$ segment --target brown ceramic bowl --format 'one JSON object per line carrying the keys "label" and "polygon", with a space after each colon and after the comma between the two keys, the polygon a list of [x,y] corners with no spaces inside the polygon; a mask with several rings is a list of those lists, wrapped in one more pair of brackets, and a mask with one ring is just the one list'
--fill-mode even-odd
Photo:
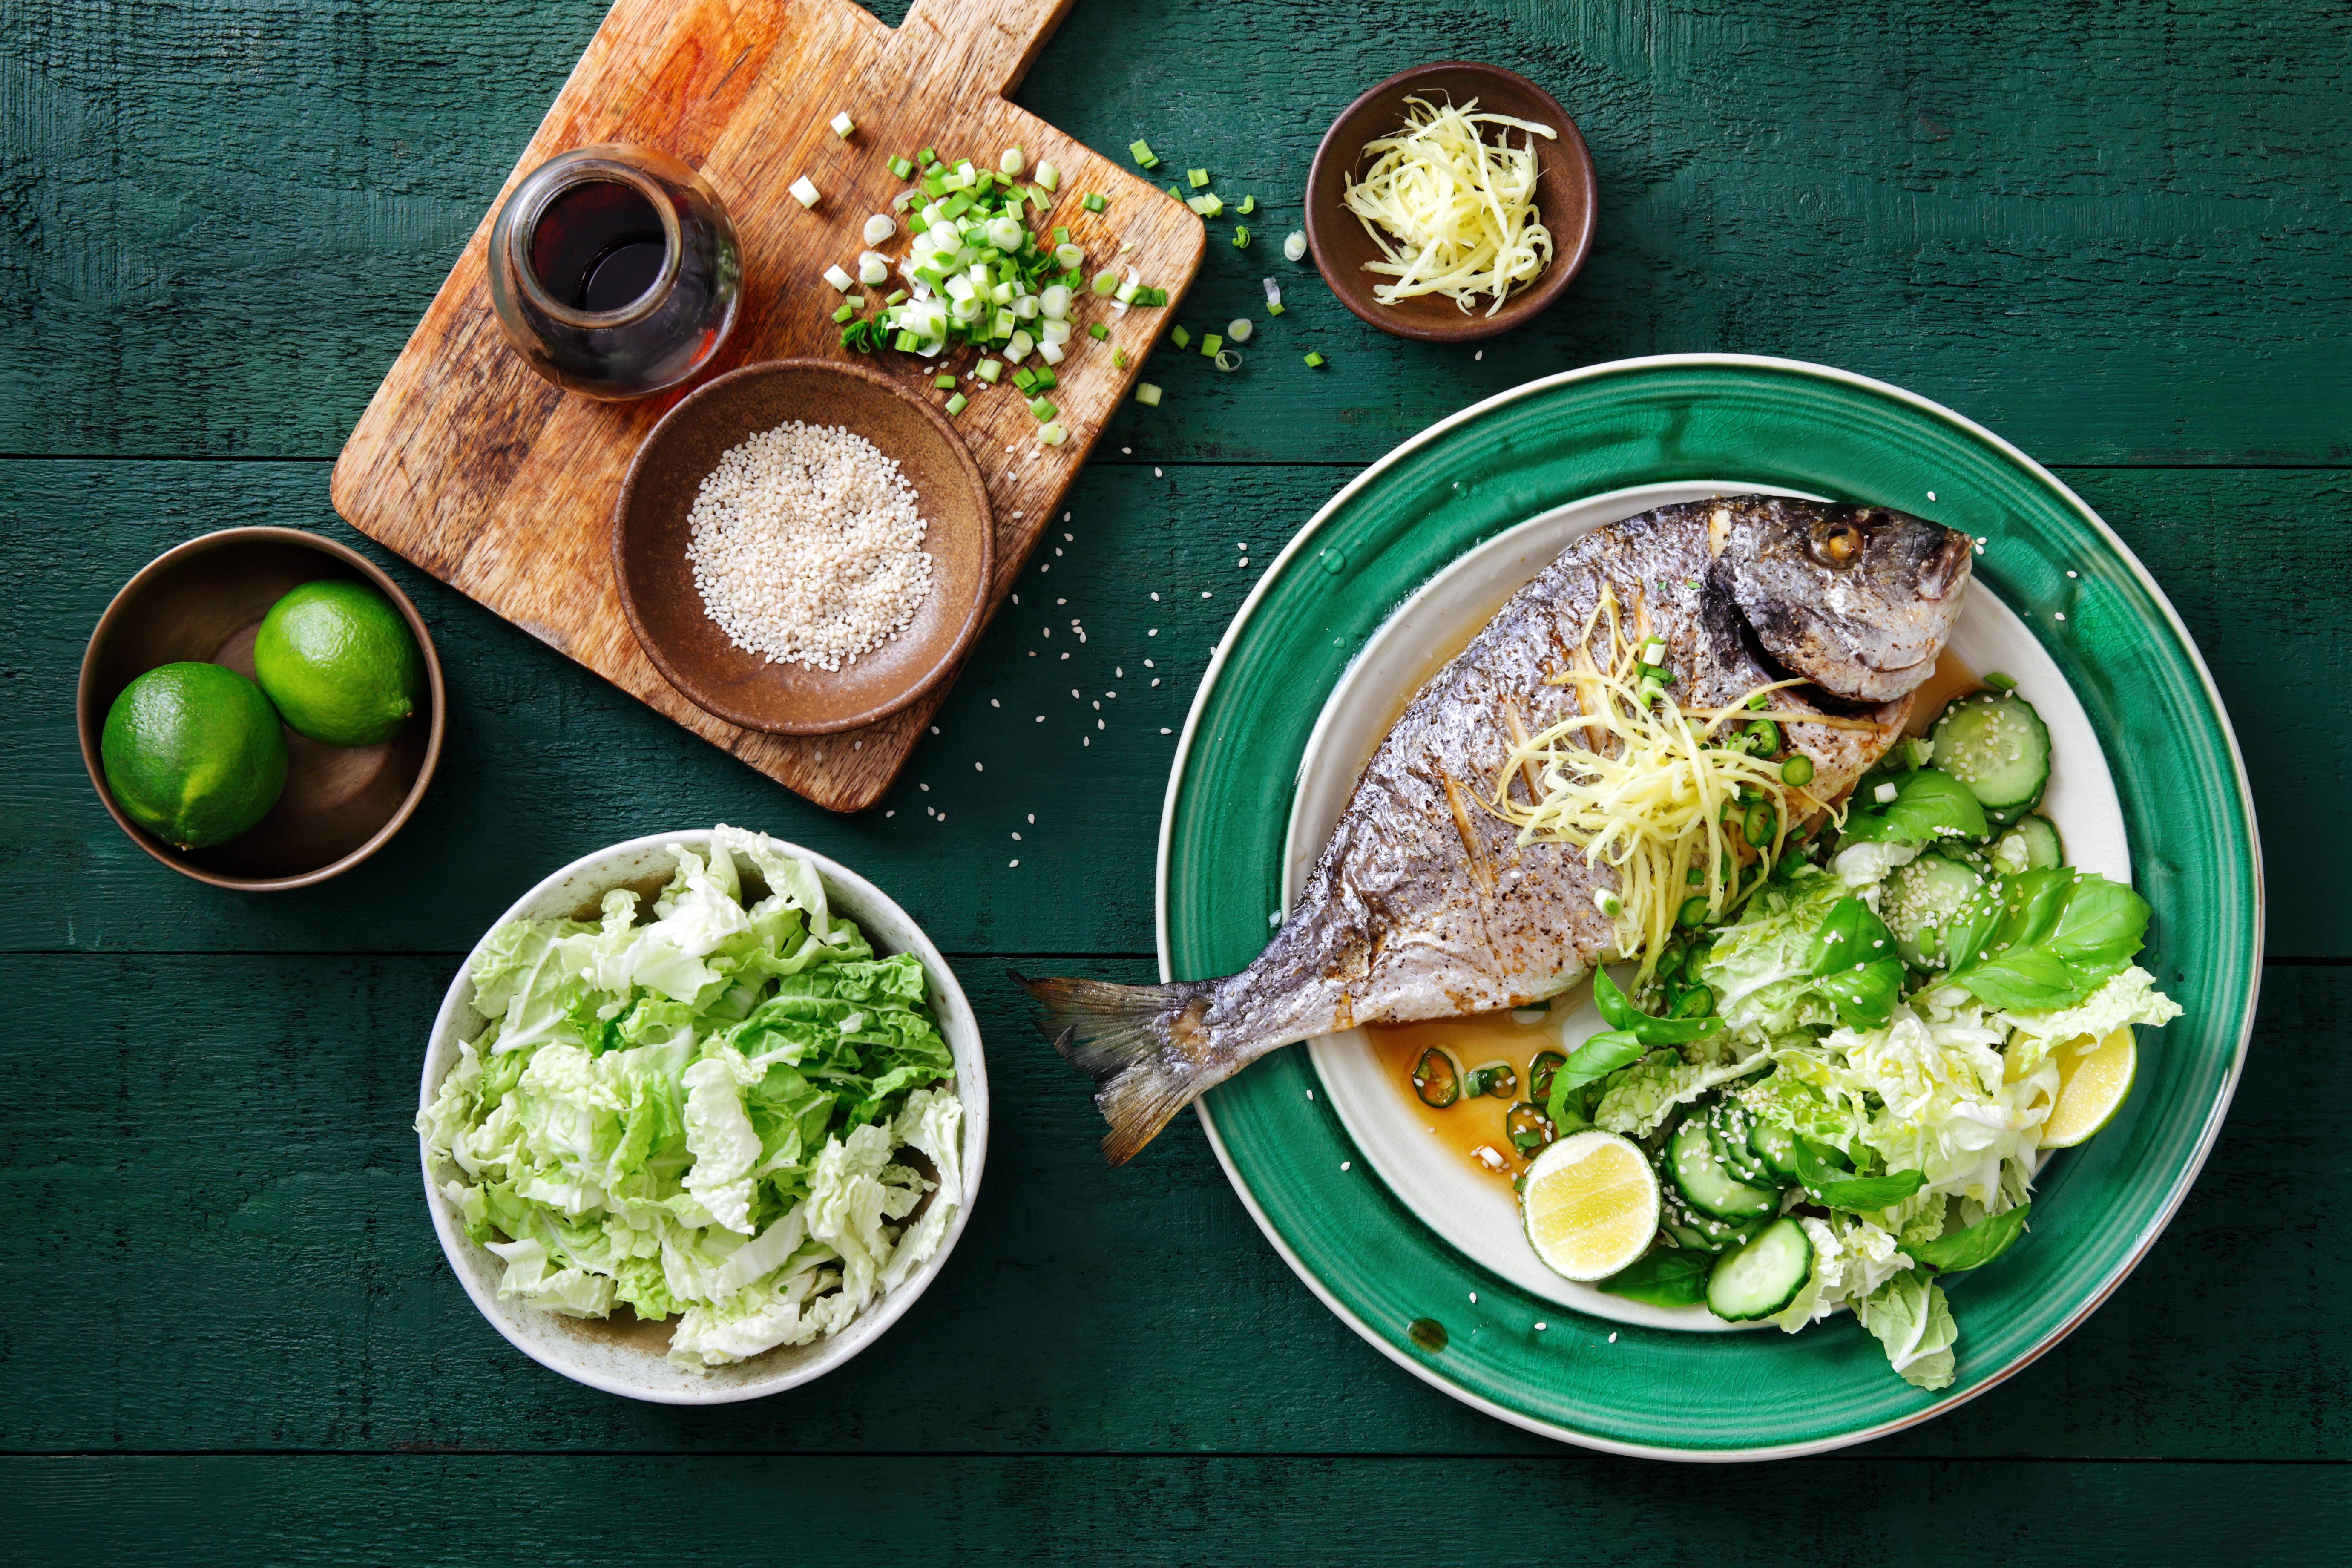
{"label": "brown ceramic bowl", "polygon": [[[964,443],[937,407],[864,366],[811,358],[753,363],[713,379],[677,404],[648,434],[631,463],[614,512],[612,546],[618,596],[641,647],[667,680],[697,706],[739,727],[775,733],[824,734],[866,725],[905,707],[953,674],[985,618],[992,569],[992,519],[982,477]],[[700,484],[728,450],[752,435],[793,421],[845,426],[897,462],[919,495],[931,566],[930,591],[908,626],[881,646],[835,672],[768,660],[734,646],[706,611],[688,559],[688,515]]]}
{"label": "brown ceramic bowl", "polygon": [[[1525,78],[1500,67],[1450,60],[1417,67],[1391,77],[1361,94],[1326,132],[1311,165],[1305,204],[1307,241],[1320,273],[1344,306],[1362,320],[1394,335],[1426,342],[1458,342],[1490,337],[1522,324],[1549,306],[1582,267],[1591,247],[1597,207],[1595,176],[1590,154],[1573,121],[1555,100]],[[1550,126],[1559,133],[1556,142],[1536,137],[1538,164],[1538,210],[1554,242],[1553,258],[1533,282],[1511,294],[1500,310],[1488,316],[1482,302],[1466,314],[1449,300],[1427,295],[1391,306],[1377,302],[1372,289],[1390,279],[1363,269],[1366,262],[1381,259],[1381,249],[1343,202],[1345,176],[1359,175],[1369,166],[1363,145],[1403,127],[1408,96],[1465,105],[1476,99],[1479,109]],[[1514,145],[1525,141],[1528,133],[1513,131]]]}
{"label": "brown ceramic bowl", "polygon": [[[215,886],[257,891],[286,890],[324,881],[369,858],[401,828],[423,798],[442,747],[446,706],[442,671],[431,639],[417,610],[389,576],[358,552],[332,540],[285,527],[242,527],[205,535],[175,547],[145,566],[115,595],[90,637],[80,670],[77,698],[79,745],[93,784],[118,825],[148,853],[175,870]],[[254,641],[262,618],[281,595],[302,584],[335,577],[363,582],[382,592],[401,613],[421,650],[427,679],[422,709],[393,741],[359,749],[329,747],[286,730],[289,766],[283,792],[268,816],[236,839],[191,852],[170,846],[134,824],[113,799],[99,753],[102,726],[116,698],[137,677],[163,664],[184,660],[215,662],[252,678]]]}

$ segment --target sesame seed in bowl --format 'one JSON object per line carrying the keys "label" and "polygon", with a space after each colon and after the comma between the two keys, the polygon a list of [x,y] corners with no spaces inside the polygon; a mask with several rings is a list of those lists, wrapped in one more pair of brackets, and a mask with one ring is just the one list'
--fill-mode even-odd
{"label": "sesame seed in bowl", "polygon": [[652,664],[688,700],[730,724],[773,733],[824,733],[867,725],[913,702],[955,670],[983,619],[993,562],[992,513],[981,474],[953,427],[924,400],[867,367],[817,359],[751,364],[710,381],[674,406],[646,437],[629,468],[614,513],[613,549],[616,587],[631,627]]}

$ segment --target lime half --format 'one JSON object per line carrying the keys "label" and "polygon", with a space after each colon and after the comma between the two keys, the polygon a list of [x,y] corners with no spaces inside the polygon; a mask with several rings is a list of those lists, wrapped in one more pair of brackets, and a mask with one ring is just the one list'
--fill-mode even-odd
{"label": "lime half", "polygon": [[269,610],[257,634],[254,650],[256,679],[290,727],[310,739],[340,747],[365,746],[392,739],[414,711],[423,686],[423,658],[404,619],[383,595],[364,583],[331,578],[304,584],[284,595]]}
{"label": "lime half", "polygon": [[1569,1279],[1587,1281],[1606,1278],[1631,1264],[1648,1249],[1659,1229],[1660,1198],[1656,1172],[1636,1145],[1615,1134],[1588,1128],[1547,1147],[1528,1171],[1523,1199],[1524,1226],[1530,1244],[1544,1264]]}
{"label": "lime half", "polygon": [[2092,1049],[2076,1055],[2080,1041],[2070,1041],[2057,1047],[2053,1058],[2059,1068],[2060,1084],[2053,1111],[2043,1125],[2041,1144],[2047,1148],[2068,1148],[2082,1143],[2106,1126],[2129,1095],[2136,1075],[2136,1041],[2133,1029],[2126,1026],[2109,1034]]}
{"label": "lime half", "polygon": [[178,662],[150,670],[128,685],[111,705],[100,739],[102,768],[116,803],[141,826],[184,850],[222,843],[247,831],[267,816],[283,790],[289,758],[278,715],[257,685],[226,668],[208,663]]}

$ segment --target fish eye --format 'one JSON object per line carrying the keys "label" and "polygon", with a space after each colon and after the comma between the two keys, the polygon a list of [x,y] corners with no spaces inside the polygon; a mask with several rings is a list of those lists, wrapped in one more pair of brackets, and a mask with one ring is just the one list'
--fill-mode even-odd
{"label": "fish eye", "polygon": [[1843,570],[1853,564],[1863,553],[1865,542],[1862,530],[1849,520],[1832,520],[1817,523],[1811,531],[1807,551],[1818,563],[1832,570]]}

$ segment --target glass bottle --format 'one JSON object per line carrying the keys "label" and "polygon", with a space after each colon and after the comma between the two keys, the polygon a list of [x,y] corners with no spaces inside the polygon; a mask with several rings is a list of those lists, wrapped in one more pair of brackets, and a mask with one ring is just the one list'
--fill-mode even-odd
{"label": "glass bottle", "polygon": [[605,142],[562,153],[525,175],[500,209],[493,227],[488,260],[493,310],[509,342],[542,376],[564,389],[607,401],[642,397],[678,385],[711,363],[738,319],[742,266],[734,228],[715,189],[684,163],[654,148]]}

